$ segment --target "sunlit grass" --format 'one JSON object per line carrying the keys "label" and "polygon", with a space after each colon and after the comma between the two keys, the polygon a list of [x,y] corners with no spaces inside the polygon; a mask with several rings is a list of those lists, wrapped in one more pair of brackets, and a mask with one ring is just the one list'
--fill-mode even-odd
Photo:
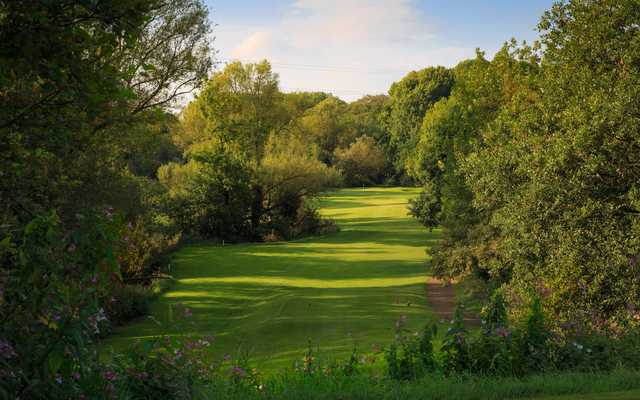
{"label": "sunlit grass", "polygon": [[[345,357],[356,345],[362,352],[369,352],[375,344],[386,344],[392,339],[394,322],[400,315],[408,315],[410,327],[419,328],[432,317],[426,305],[425,282],[427,278],[424,262],[428,256],[424,250],[439,236],[437,232],[429,233],[407,215],[407,201],[418,194],[418,189],[390,188],[341,190],[330,194],[320,201],[323,215],[336,220],[341,228],[339,233],[285,243],[236,245],[223,247],[209,244],[189,245],[178,252],[173,261],[172,273],[176,279],[175,285],[152,305],[153,320],[145,319],[120,329],[106,344],[120,347],[137,338],[142,339],[159,335],[212,334],[217,338],[213,354],[237,353],[241,348],[250,352],[257,365],[263,368],[290,366],[294,360],[301,359],[310,340],[327,357]],[[178,317],[181,305],[193,310],[193,316],[186,321]]]}

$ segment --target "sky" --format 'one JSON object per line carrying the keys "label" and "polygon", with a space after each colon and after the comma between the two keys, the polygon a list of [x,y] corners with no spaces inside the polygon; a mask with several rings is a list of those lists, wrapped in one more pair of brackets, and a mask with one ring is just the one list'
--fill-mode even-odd
{"label": "sky", "polygon": [[531,42],[538,37],[535,28],[543,12],[551,7],[553,0],[206,0],[214,28],[216,59],[220,68],[230,61],[256,62],[266,58],[280,77],[280,86],[283,91],[320,91],[329,92],[347,101],[353,101],[367,94],[387,93],[390,85],[411,71],[438,65],[451,67],[463,60],[474,57],[476,48],[480,48],[490,57],[507,41],[514,38]]}

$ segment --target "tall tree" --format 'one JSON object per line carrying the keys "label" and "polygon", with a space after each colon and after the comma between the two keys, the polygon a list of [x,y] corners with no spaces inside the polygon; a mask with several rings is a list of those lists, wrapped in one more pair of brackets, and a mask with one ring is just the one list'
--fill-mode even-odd
{"label": "tall tree", "polygon": [[[266,61],[255,64],[244,64],[237,62],[227,65],[224,70],[213,75],[197,100],[198,107],[207,124],[207,130],[212,135],[212,139],[243,154],[252,163],[257,174],[265,154],[265,147],[270,134],[277,132],[288,122],[288,116],[283,106],[282,95],[278,88],[278,75],[272,72],[271,65]],[[263,213],[263,188],[259,181],[255,181],[253,188],[254,195],[251,216],[251,225],[256,235]]]}
{"label": "tall tree", "polygon": [[390,142],[395,154],[394,165],[398,171],[404,171],[405,165],[410,153],[414,149],[419,137],[418,133],[425,114],[430,107],[442,98],[448,97],[454,82],[453,72],[443,67],[432,67],[417,71],[413,71],[390,87],[389,94],[391,99],[386,118],[387,127],[390,134]]}
{"label": "tall tree", "polygon": [[[20,225],[31,219],[34,215],[50,208],[59,208],[64,216],[75,216],[75,208],[107,203],[114,189],[102,183],[117,181],[126,160],[124,155],[116,152],[134,116],[157,106],[167,106],[187,87],[194,89],[204,77],[209,64],[207,39],[208,23],[206,11],[200,0],[185,0],[177,3],[165,0],[120,0],[93,2],[77,1],[2,2],[0,17],[0,158],[3,172],[0,188],[3,221]],[[172,55],[171,61],[160,59],[160,53]]]}
{"label": "tall tree", "polygon": [[[542,73],[537,90],[517,91],[512,103],[501,111],[494,127],[485,134],[485,147],[469,159],[464,168],[479,207],[491,212],[491,223],[506,238],[500,252],[512,267],[515,288],[533,290],[546,287],[545,303],[558,319],[583,318],[601,328],[617,329],[634,321],[627,309],[639,304],[640,288],[640,201],[638,185],[640,181],[640,121],[637,111],[640,107],[640,7],[636,1],[625,0],[575,1],[556,3],[540,23],[543,47]],[[608,321],[605,327],[599,321]]]}

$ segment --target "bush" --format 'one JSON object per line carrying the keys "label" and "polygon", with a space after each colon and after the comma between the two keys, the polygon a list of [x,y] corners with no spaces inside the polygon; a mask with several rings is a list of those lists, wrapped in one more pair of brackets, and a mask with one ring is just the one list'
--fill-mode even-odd
{"label": "bush", "polygon": [[383,150],[379,147],[374,139],[364,134],[348,147],[344,149],[339,148],[334,151],[335,166],[343,173],[346,185],[351,186],[371,185],[381,183],[384,174],[384,170],[387,165],[387,161]]}
{"label": "bush", "polygon": [[111,297],[104,302],[106,314],[109,320],[113,326],[121,325],[138,317],[148,313],[149,305],[155,294],[152,286],[133,285],[121,284],[115,284],[111,292]]}
{"label": "bush", "polygon": [[397,380],[410,380],[423,378],[430,372],[447,376],[464,376],[471,375],[513,377],[523,377],[541,373],[549,373],[563,371],[606,372],[620,366],[632,369],[640,369],[640,354],[639,350],[640,332],[630,331],[622,336],[608,336],[582,328],[576,331],[558,332],[550,329],[544,318],[539,300],[534,299],[529,306],[529,310],[522,320],[510,323],[503,291],[498,289],[493,295],[490,302],[482,311],[482,329],[471,334],[464,326],[464,307],[459,303],[438,352],[434,350],[432,343],[435,328],[426,327],[422,334],[410,336],[403,330],[404,318],[396,322],[396,336],[386,352],[387,376]]}
{"label": "bush", "polygon": [[387,373],[390,378],[397,380],[408,380],[422,377],[429,372],[435,371],[436,364],[432,341],[437,332],[436,326],[425,326],[421,334],[415,333],[413,334],[404,328],[407,317],[403,316],[396,322],[395,339],[385,353],[385,358],[387,365]]}

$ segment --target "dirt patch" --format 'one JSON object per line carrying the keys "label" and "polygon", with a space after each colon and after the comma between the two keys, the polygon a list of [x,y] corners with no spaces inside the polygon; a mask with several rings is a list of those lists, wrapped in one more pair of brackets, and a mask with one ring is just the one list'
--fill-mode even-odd
{"label": "dirt patch", "polygon": [[[427,302],[437,320],[441,320],[450,321],[453,317],[456,304],[456,293],[453,284],[447,284],[440,280],[433,278],[429,278],[426,285],[427,297]],[[475,315],[471,313],[465,313],[464,321],[466,326],[480,326],[480,319]]]}

